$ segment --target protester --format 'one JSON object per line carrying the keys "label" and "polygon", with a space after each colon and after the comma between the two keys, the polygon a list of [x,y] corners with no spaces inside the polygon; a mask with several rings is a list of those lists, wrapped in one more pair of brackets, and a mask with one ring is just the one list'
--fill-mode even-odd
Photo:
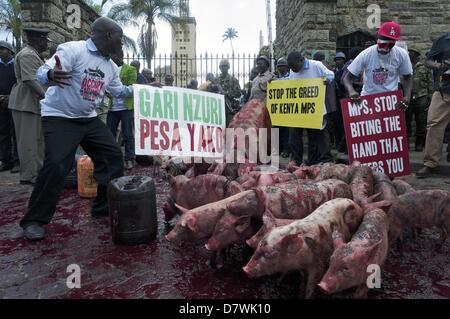
{"label": "protester", "polygon": [[187,88],[190,89],[197,90],[198,88],[198,81],[196,79],[192,79],[188,85]]}
{"label": "protester", "polygon": [[286,58],[280,58],[277,62],[276,69],[277,67],[277,79],[281,80],[282,79],[288,79],[290,74],[290,69],[288,64]]}
{"label": "protester", "polygon": [[330,70],[334,70],[333,69],[325,60],[326,58],[324,52],[320,51],[318,51],[313,54],[313,60],[316,61],[320,62]]}
{"label": "protester", "polygon": [[174,77],[170,74],[166,74],[165,76],[164,85],[167,86],[171,87],[174,86]]}
{"label": "protester", "polygon": [[267,83],[272,80],[276,79],[276,76],[269,70],[270,64],[269,58],[265,56],[259,56],[256,60],[256,66],[258,74],[254,80],[253,80],[251,89],[250,100],[256,98],[262,101],[266,102]]}
{"label": "protester", "polygon": [[244,100],[243,102],[244,104],[248,102],[250,98],[253,80],[257,77],[259,72],[258,71],[256,67],[253,67],[250,71],[249,78],[249,82],[245,84]]}
{"label": "protester", "polygon": [[23,29],[27,39],[27,45],[15,56],[15,73],[17,81],[11,92],[8,106],[12,111],[17,141],[19,159],[20,163],[20,183],[26,185],[35,184],[39,171],[42,167],[44,156],[44,139],[42,130],[41,109],[39,102],[45,95],[45,90],[38,82],[36,76],[36,71],[45,63],[41,55],[48,47],[48,29],[28,28]]}
{"label": "protester", "polygon": [[[290,158],[289,143],[289,127],[279,127],[279,146],[281,153],[282,158]],[[277,67],[277,80],[288,80],[290,75],[290,68],[286,58],[280,58],[277,62],[276,69]]]}
{"label": "protester", "polygon": [[0,172],[4,171],[11,170],[11,173],[19,173],[19,164],[16,139],[14,129],[14,124],[11,111],[8,107],[9,98],[12,89],[17,80],[14,71],[14,62],[13,55],[15,51],[11,44],[5,41],[0,41],[0,111]]}
{"label": "protester", "polygon": [[154,83],[156,80],[154,76],[153,77],[153,73],[150,69],[144,68],[142,71],[142,75],[143,75],[145,79],[145,83],[147,84]]}
{"label": "protester", "polygon": [[225,102],[226,122],[227,127],[233,118],[235,114],[239,111],[239,107],[240,107],[238,98],[241,96],[241,90],[239,82],[236,78],[229,74],[230,64],[228,60],[221,60],[219,66],[221,73],[218,79],[218,82],[222,88],[224,93],[225,98]]}
{"label": "protester", "polygon": [[345,87],[341,83],[342,78],[346,61],[346,55],[342,52],[337,52],[334,59],[335,65],[335,80],[336,106],[336,112],[333,113],[333,117],[330,119],[333,124],[333,138],[335,147],[338,151],[342,151],[342,140],[345,139],[345,132],[343,123],[342,108],[341,110],[340,100],[346,97],[346,92]]}
{"label": "protester", "polygon": [[51,86],[45,95],[45,99],[41,101],[43,130],[45,138],[45,158],[44,165],[38,177],[28,205],[28,211],[20,223],[28,240],[40,240],[44,238],[44,225],[49,223],[53,217],[65,177],[69,172],[79,144],[94,162],[94,176],[98,184],[98,192],[91,211],[93,217],[108,216],[107,187],[110,180],[123,176],[123,155],[108,127],[96,116],[95,106],[102,98],[106,89],[115,97],[131,97],[133,93],[132,87],[126,87],[120,82],[118,68],[110,58],[110,56],[121,51],[123,31],[117,23],[107,17],[100,17],[92,25],[92,37],[85,41],[76,41],[60,44],[55,55],[36,73],[40,83]]}
{"label": "protester", "polygon": [[429,68],[435,70],[436,74],[437,83],[436,87],[437,91],[433,94],[431,103],[428,110],[427,129],[427,134],[425,146],[424,167],[417,172],[416,176],[420,178],[426,178],[437,171],[442,154],[443,141],[446,128],[450,121],[450,32],[436,39],[427,55],[427,59],[425,65]]}
{"label": "protester", "polygon": [[[130,65],[136,69],[137,75],[137,84],[146,84],[147,82],[143,74],[141,73],[140,72],[141,65],[139,61],[135,60],[131,62]],[[154,82],[153,80],[152,82],[148,82],[150,83]]]}
{"label": "protester", "polygon": [[[331,83],[334,78],[334,73],[326,68],[321,62],[310,60],[302,56],[300,52],[293,52],[288,55],[288,63],[291,70],[289,79],[298,79],[325,78],[327,83]],[[324,106],[324,115],[321,129],[307,129],[308,139],[308,158],[307,165],[330,162],[333,160],[331,153],[330,138],[327,130],[326,129],[327,122],[325,116],[327,111]],[[303,128],[290,128],[290,148],[293,156],[293,160],[300,166],[303,162]]]}
{"label": "protester", "polygon": [[433,90],[430,85],[432,82],[430,70],[426,68],[425,64],[421,60],[421,51],[414,46],[411,46],[409,50],[410,59],[413,66],[413,94],[410,107],[407,109],[406,113],[407,135],[409,139],[412,135],[412,120],[413,114],[415,121],[415,152],[422,152],[425,145],[426,131],[426,111],[425,111],[429,104],[429,92]]}
{"label": "protester", "polygon": [[[125,149],[124,166],[128,171],[134,167],[135,152],[133,130],[133,123],[134,119],[133,108],[133,97],[124,98],[118,97],[113,99],[112,106],[107,115],[107,124],[113,135],[116,139],[119,122],[121,125],[121,131]],[[123,50],[118,53],[112,55],[112,59],[119,68],[119,78],[123,85],[132,85],[137,83],[137,69],[134,67],[124,63],[123,56]]]}
{"label": "protester", "polygon": [[400,33],[401,29],[400,25],[394,22],[387,22],[382,24],[378,32],[378,37],[377,44],[366,49],[358,55],[348,67],[348,72],[344,77],[343,82],[351,98],[355,101],[360,101],[360,95],[353,86],[352,82],[353,78],[357,78],[360,74],[364,72],[364,83],[361,94],[363,96],[380,93],[398,91],[398,80],[400,76],[403,83],[404,93],[404,99],[397,104],[398,109],[406,110],[411,100],[413,81],[412,77],[413,71],[412,65],[407,52],[403,49],[394,45],[400,38]]}

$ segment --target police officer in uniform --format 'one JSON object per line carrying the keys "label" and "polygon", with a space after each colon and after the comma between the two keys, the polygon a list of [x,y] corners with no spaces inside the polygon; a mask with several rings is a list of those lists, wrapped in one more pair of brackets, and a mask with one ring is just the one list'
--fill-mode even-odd
{"label": "police officer in uniform", "polygon": [[415,46],[411,46],[409,49],[410,58],[413,66],[413,94],[410,106],[406,111],[407,127],[408,137],[412,137],[412,118],[414,114],[416,126],[415,150],[418,152],[422,152],[425,144],[426,130],[426,116],[425,111],[429,104],[429,99],[428,99],[430,88],[430,84],[432,83],[431,74],[424,64],[421,60],[421,51]]}
{"label": "police officer in uniform", "polygon": [[18,148],[18,152],[20,164],[20,184],[35,184],[39,171],[43,165],[44,153],[44,140],[42,131],[40,101],[45,95],[45,89],[38,83],[36,74],[38,69],[45,64],[41,54],[47,50],[48,46],[48,29],[31,28],[24,28],[23,30],[27,38],[27,45],[16,55],[15,62],[15,71],[17,82],[13,88],[10,96],[9,107],[12,111],[14,122]]}
{"label": "police officer in uniform", "polygon": [[230,64],[228,60],[225,59],[221,61],[219,66],[221,73],[218,79],[219,83],[223,90],[225,96],[226,114],[226,121],[227,127],[234,116],[239,110],[239,103],[238,99],[241,95],[241,90],[239,82],[236,78],[229,74]]}

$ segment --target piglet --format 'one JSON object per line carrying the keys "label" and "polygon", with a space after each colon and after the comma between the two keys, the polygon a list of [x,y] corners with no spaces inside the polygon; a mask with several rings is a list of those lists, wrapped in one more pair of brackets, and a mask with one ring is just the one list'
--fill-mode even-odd
{"label": "piglet", "polygon": [[[335,250],[330,260],[330,265],[327,272],[318,285],[323,292],[327,294],[333,294],[354,287],[358,287],[353,296],[355,298],[362,298],[367,297],[368,288],[367,283],[368,274],[367,271],[369,265],[377,265],[381,267],[384,263],[388,252],[388,235],[389,223],[386,213],[380,208],[370,208],[365,210],[364,218],[359,228],[350,242],[346,243],[342,235],[338,230],[334,231],[333,236]],[[390,203],[385,201],[385,208],[389,207]]]}
{"label": "piglet", "polygon": [[341,198],[328,201],[307,217],[285,226],[275,228],[269,232],[259,244],[252,258],[242,270],[251,278],[259,277],[276,273],[286,273],[292,271],[302,271],[307,274],[306,279],[306,287],[304,295],[308,298],[312,298],[316,286],[326,271],[325,266],[333,252],[333,243],[332,234],[335,229],[343,235],[344,240],[349,240],[352,233],[356,231],[363,218],[363,211],[361,207],[351,200]]}
{"label": "piglet", "polygon": [[415,190],[411,185],[404,181],[399,179],[395,179],[393,182],[393,184],[396,190],[398,197],[407,193],[414,192]]}
{"label": "piglet", "polygon": [[372,201],[372,197],[374,190],[374,179],[373,172],[371,168],[367,166],[360,165],[358,163],[353,165],[350,172],[351,178],[350,186],[352,191],[353,196],[353,200],[359,205],[363,207]]}
{"label": "piglet", "polygon": [[450,192],[442,190],[429,190],[425,191],[419,191],[408,193],[398,197],[396,201],[393,202],[391,207],[388,212],[388,216],[390,225],[389,234],[389,239],[392,244],[398,239],[402,240],[402,231],[406,228],[427,228],[435,226],[441,228],[441,235],[442,243],[445,241],[450,231]]}

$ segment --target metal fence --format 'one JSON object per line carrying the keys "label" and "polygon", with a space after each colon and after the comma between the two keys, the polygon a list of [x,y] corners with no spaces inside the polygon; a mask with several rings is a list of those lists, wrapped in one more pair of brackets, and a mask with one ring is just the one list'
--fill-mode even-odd
{"label": "metal fence", "polygon": [[222,59],[227,59],[230,63],[230,68],[229,73],[239,80],[242,90],[247,82],[249,82],[251,70],[255,65],[257,54],[251,54],[221,55],[217,54],[207,53],[192,57],[185,55],[160,54],[153,57],[149,67],[145,56],[129,54],[125,54],[124,62],[128,64],[135,60],[141,62],[141,68],[150,68],[157,81],[164,83],[165,75],[170,74],[174,77],[174,85],[178,87],[186,87],[195,78],[199,84],[204,82],[208,73],[212,73],[216,76],[220,75],[219,64]]}

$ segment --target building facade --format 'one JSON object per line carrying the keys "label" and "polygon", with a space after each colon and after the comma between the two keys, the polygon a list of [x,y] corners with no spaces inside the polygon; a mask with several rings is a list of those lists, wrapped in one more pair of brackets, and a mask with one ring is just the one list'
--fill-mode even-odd
{"label": "building facade", "polygon": [[176,21],[175,25],[172,28],[172,56],[174,59],[171,66],[172,72],[175,78],[175,85],[181,87],[186,87],[192,79],[197,79],[197,67],[196,58],[197,54],[196,47],[196,21],[194,17],[190,17],[189,5],[189,1],[183,0],[180,3],[180,10],[179,17]]}
{"label": "building facade", "polygon": [[294,50],[298,50],[310,57],[317,50],[323,50],[327,58],[331,60],[337,50],[347,53],[354,46],[364,47],[366,42],[375,40],[377,31],[373,24],[378,7],[381,22],[390,21],[396,21],[402,25],[402,39],[408,45],[415,43],[424,51],[430,48],[433,40],[445,33],[450,31],[450,22],[448,18],[450,10],[450,0],[381,0],[377,1],[369,0],[277,0],[276,20],[277,24],[277,35],[275,44],[276,56],[283,56]]}

